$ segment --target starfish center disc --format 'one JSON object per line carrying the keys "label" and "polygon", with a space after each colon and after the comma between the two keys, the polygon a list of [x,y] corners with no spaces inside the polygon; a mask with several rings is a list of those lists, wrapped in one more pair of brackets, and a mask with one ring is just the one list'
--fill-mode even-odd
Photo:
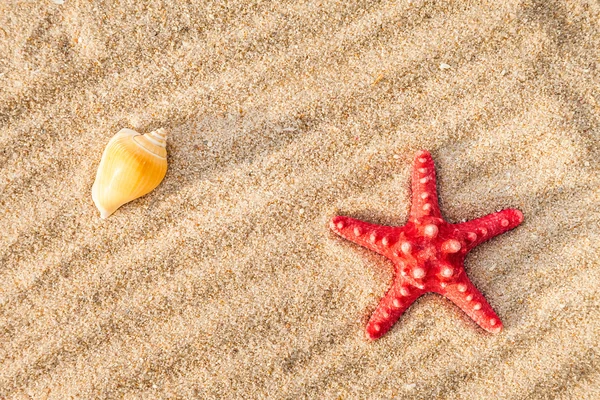
{"label": "starfish center disc", "polygon": [[426,270],[420,267],[416,267],[412,270],[412,274],[414,278],[418,279],[423,278],[426,274]]}
{"label": "starfish center disc", "polygon": [[438,225],[430,224],[426,224],[424,228],[424,235],[432,239],[436,237],[438,235],[439,229],[437,226]]}

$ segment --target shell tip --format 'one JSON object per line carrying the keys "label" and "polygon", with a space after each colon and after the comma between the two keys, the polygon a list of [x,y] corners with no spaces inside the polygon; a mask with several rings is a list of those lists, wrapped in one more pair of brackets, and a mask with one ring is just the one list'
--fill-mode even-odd
{"label": "shell tip", "polygon": [[153,133],[160,137],[164,140],[166,140],[167,136],[168,136],[169,132],[167,129],[163,128],[160,128],[152,132]]}
{"label": "shell tip", "polygon": [[96,205],[100,213],[100,217],[101,219],[105,219],[107,218],[114,213],[115,210],[111,211],[109,211],[97,204]]}
{"label": "shell tip", "polygon": [[101,219],[105,219],[114,213],[115,210],[110,211],[103,207],[98,200],[96,195],[95,186],[97,184],[94,184],[94,189],[92,193],[92,198],[95,205],[98,210],[99,210]]}
{"label": "shell tip", "polygon": [[111,214],[104,210],[100,210],[100,217],[101,219],[105,219],[109,216],[111,215]]}

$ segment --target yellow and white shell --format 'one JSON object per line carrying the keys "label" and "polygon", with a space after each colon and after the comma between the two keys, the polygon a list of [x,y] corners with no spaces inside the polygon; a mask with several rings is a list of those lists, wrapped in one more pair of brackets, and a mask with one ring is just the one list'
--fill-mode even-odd
{"label": "yellow and white shell", "polygon": [[133,130],[125,128],[119,131],[109,142],[104,150],[92,189],[92,198],[103,219],[108,217],[121,206],[126,203],[149,193],[159,185],[165,176],[167,169],[167,162],[166,141],[167,133],[165,129],[160,129],[143,135]]}

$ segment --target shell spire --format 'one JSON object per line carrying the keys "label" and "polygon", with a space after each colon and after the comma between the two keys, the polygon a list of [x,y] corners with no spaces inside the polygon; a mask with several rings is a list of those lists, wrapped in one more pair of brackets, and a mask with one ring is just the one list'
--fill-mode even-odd
{"label": "shell spire", "polygon": [[167,132],[164,127],[143,135],[133,130],[125,128],[117,133],[109,142],[104,150],[92,189],[92,198],[103,219],[108,217],[124,204],[150,192],[160,184],[167,172],[167,155],[166,146]]}

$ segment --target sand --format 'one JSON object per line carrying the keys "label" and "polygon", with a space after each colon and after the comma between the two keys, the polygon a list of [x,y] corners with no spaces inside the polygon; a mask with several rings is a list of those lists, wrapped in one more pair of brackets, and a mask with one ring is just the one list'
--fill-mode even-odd
{"label": "sand", "polygon": [[[595,1],[535,1],[443,2],[427,1],[297,2],[259,1],[154,2],[16,1],[0,2],[0,399],[261,399],[600,399],[600,57],[600,5]],[[329,232],[328,221],[337,213],[381,224],[400,225],[406,221],[410,198],[409,179],[411,158],[418,149],[430,149],[436,162],[442,213],[452,223],[511,207],[522,209],[526,219],[520,227],[479,247],[467,257],[466,271],[502,319],[506,329],[499,335],[486,334],[449,301],[435,294],[421,297],[385,337],[373,343],[365,339],[364,326],[392,279],[392,263]],[[150,194],[126,205],[103,221],[91,200],[91,188],[104,146],[124,126],[144,132],[161,127],[169,128],[169,169],[163,183]]]}

